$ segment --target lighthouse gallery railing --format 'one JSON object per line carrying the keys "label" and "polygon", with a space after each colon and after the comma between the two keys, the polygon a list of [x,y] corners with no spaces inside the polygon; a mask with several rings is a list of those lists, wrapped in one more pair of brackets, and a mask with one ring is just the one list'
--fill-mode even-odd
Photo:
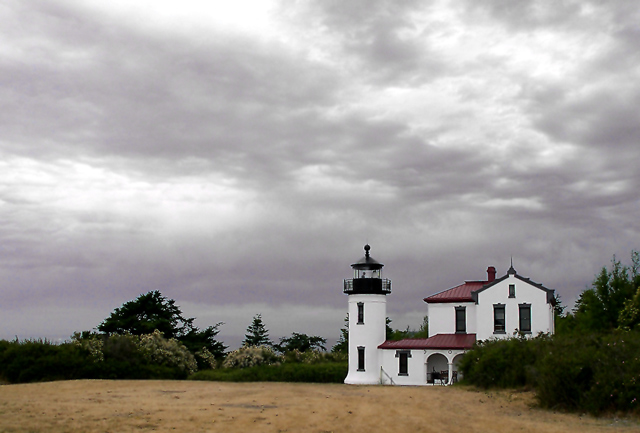
{"label": "lighthouse gallery railing", "polygon": [[356,278],[354,279],[345,279],[343,292],[349,294],[356,294],[360,293],[367,294],[374,293],[387,294],[391,293],[391,280],[387,279],[371,278]]}

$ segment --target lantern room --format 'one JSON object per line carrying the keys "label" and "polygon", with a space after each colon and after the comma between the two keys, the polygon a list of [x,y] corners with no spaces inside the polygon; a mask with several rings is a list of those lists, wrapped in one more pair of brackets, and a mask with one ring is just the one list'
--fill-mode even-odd
{"label": "lantern room", "polygon": [[383,264],[378,262],[370,256],[370,252],[371,247],[368,244],[364,246],[365,256],[355,263],[351,265],[354,271],[354,275],[353,279],[344,279],[344,293],[349,294],[389,294],[391,291],[391,281],[387,279],[382,279],[382,270]]}

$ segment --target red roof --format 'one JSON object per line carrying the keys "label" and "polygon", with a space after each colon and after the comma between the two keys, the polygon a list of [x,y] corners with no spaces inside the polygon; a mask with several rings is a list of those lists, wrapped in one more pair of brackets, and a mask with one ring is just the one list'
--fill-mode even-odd
{"label": "red roof", "polygon": [[438,334],[426,339],[406,339],[398,341],[386,341],[377,348],[382,349],[413,349],[417,350],[428,349],[470,349],[476,341],[476,334]]}
{"label": "red roof", "polygon": [[484,281],[466,281],[465,283],[425,298],[424,301],[428,303],[438,303],[461,302],[472,302],[472,292],[481,289],[488,282]]}

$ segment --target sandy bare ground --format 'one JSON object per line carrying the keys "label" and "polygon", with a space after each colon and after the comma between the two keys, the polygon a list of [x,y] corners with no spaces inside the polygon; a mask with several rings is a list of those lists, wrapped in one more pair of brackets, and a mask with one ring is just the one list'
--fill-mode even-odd
{"label": "sandy bare ground", "polygon": [[361,432],[570,432],[639,432],[640,424],[637,420],[595,419],[590,417],[549,412],[531,407],[532,397],[531,393],[485,392],[449,387],[398,387],[268,383],[235,383],[172,381],[84,381],[76,381],[0,386],[0,432],[112,432],[149,431],[176,432]]}

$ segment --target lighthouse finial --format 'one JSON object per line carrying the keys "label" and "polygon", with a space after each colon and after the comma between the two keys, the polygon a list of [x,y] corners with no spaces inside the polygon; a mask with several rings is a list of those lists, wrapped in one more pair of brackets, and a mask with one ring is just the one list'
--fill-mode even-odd
{"label": "lighthouse finial", "polygon": [[369,251],[371,247],[367,244],[364,247],[365,253],[365,257],[369,257]]}

